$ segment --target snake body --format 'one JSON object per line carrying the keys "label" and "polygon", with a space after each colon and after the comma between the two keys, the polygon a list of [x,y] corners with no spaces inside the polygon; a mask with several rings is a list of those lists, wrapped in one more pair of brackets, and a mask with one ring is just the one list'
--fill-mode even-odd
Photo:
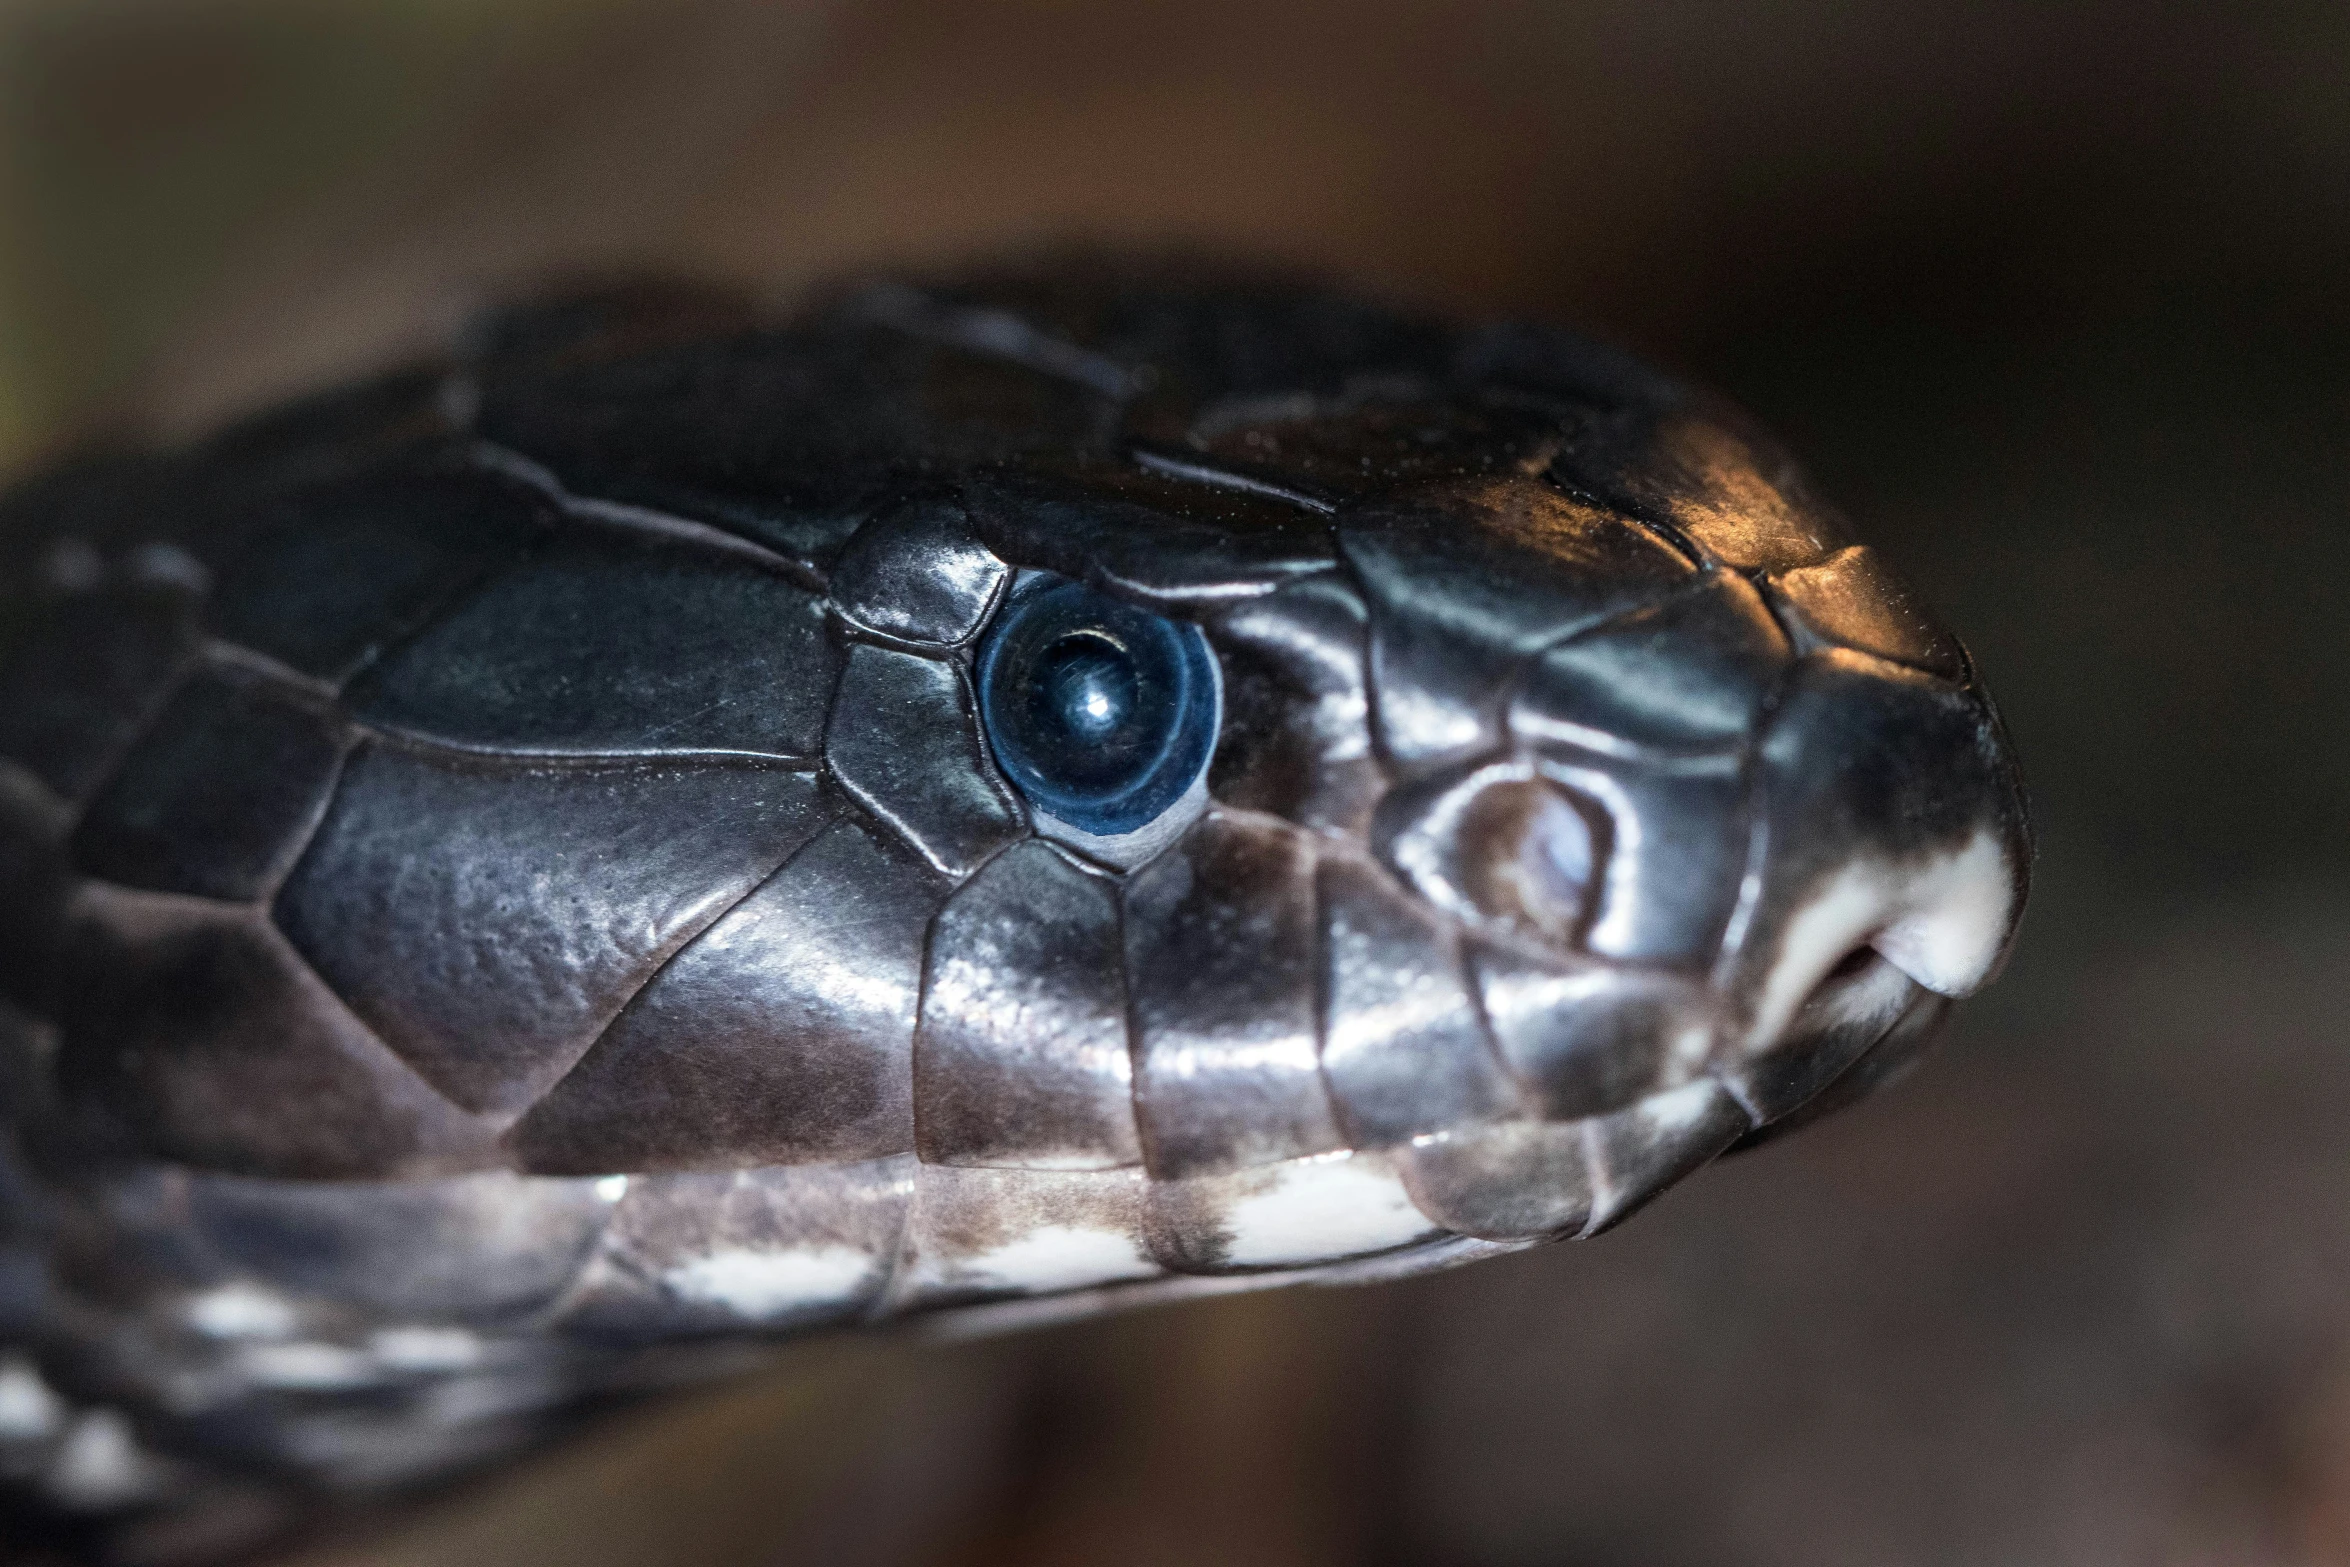
{"label": "snake body", "polygon": [[[268,415],[186,450],[93,459],[0,499],[8,641],[0,661],[0,1473],[15,1500],[108,1560],[228,1557],[329,1502],[416,1486],[515,1450],[594,1400],[720,1371],[775,1337],[864,1324],[989,1325],[1268,1282],[1388,1278],[1605,1229],[1697,1165],[1890,1076],[1999,961],[2020,911],[2030,844],[2013,760],[1967,654],[1741,415],[1569,333],[1427,321],[1289,283],[1206,283],[1088,270],[845,290],[784,319],[690,290],[637,289],[493,317],[446,359]],[[1096,724],[1137,723],[1125,751],[1079,754]]]}

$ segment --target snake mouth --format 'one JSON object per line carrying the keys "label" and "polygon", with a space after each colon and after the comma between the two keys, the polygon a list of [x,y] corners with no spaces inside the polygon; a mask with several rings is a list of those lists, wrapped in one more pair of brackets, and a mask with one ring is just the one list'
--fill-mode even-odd
{"label": "snake mouth", "polygon": [[1853,946],[1826,971],[1797,1008],[1774,1048],[1822,1048],[1852,1035],[1865,1038],[1864,1050],[1889,1033],[1912,1002],[1929,991],[1870,941]]}
{"label": "snake mouth", "polygon": [[1724,1076],[1752,1127],[1731,1148],[1736,1151],[1767,1142],[1863,1097],[1901,1075],[1918,1060],[1956,1004],[1951,999],[1920,983],[1869,941],[1848,950],[1813,987],[1770,1048]]}
{"label": "snake mouth", "polygon": [[1850,1006],[1856,997],[1882,997],[1906,986],[1952,1000],[1972,993],[1994,974],[2013,930],[2014,879],[1998,836],[1985,827],[1955,848],[1911,860],[1885,860],[1863,855],[1822,880],[1811,897],[1785,919],[1774,957],[1753,996],[1743,1053],[1750,1057],[1785,1049],[1808,1032],[1807,1019]]}
{"label": "snake mouth", "polygon": [[1866,1095],[1914,1062],[1959,997],[1980,985],[1997,965],[2011,926],[2004,857],[1987,831],[1941,853],[1895,861],[1866,856],[1825,877],[1785,923],[1771,964],[1754,991],[1744,1043],[1721,1076],[1754,1127],[1739,1146],[1764,1141]]}

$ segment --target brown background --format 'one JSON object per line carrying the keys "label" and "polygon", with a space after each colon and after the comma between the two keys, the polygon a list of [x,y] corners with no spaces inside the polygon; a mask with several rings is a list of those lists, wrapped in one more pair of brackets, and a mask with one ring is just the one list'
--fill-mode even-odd
{"label": "brown background", "polygon": [[1402,0],[1070,3],[686,0],[0,0],[0,468],[108,423],[172,433],[428,339],[482,298],[555,273],[661,266],[791,288],[841,267],[1078,240],[1198,246],[1299,260],[1406,299],[1580,321],[1726,388],[1777,426],[1960,625],[2006,704],[2036,790],[2045,855],[2020,957],[1933,1065],[1884,1101],[1709,1173],[1619,1234],[1399,1288],[1244,1298],[989,1344],[809,1346],[775,1377],[629,1422],[545,1463],[304,1559],[307,1567],[738,1563],[1749,1564],[2290,1564],[2350,1561],[2350,579],[2350,6],[2255,4]]}

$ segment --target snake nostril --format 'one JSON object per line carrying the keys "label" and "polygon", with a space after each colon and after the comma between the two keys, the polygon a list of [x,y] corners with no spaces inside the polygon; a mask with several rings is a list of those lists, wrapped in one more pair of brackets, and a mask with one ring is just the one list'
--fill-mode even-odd
{"label": "snake nostril", "polygon": [[1490,788],[1480,796],[1464,823],[1466,891],[1484,916],[1560,942],[1572,941],[1590,907],[1600,848],[1590,819],[1555,788],[1539,780]]}
{"label": "snake nostril", "polygon": [[1600,805],[1518,763],[1490,764],[1417,794],[1394,791],[1381,806],[1382,821],[1374,826],[1380,855],[1428,900],[1475,925],[1512,932],[1548,945],[1576,946],[1603,904],[1610,855],[1615,849],[1612,820]]}
{"label": "snake nostril", "polygon": [[1591,882],[1593,867],[1592,833],[1580,813],[1553,794],[1540,798],[1523,822],[1521,838],[1512,868],[1528,900],[1566,913],[1569,919],[1580,910]]}

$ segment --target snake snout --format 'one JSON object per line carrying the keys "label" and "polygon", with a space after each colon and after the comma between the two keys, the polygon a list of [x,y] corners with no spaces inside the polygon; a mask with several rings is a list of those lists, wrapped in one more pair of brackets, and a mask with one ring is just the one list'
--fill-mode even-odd
{"label": "snake snout", "polygon": [[1913,1041],[1996,970],[2015,929],[2030,852],[2014,768],[1997,720],[1977,687],[1870,655],[1813,647],[1792,658],[1744,748],[1603,754],[1583,734],[1520,725],[1534,743],[1396,789],[1379,805],[1372,845],[1398,877],[1460,925],[1484,1015],[1504,1056],[1549,1118],[1604,1114],[1708,1076],[1720,1079],[1752,1121],[1766,1124],[1796,1109],[1861,1059]]}
{"label": "snake snout", "polygon": [[1754,850],[1716,977],[1725,1012],[1719,1064],[1758,1120],[1775,1121],[1867,1057],[1882,1066],[1923,1040],[1953,1001],[1974,992],[1994,974],[2012,941],[2029,871],[2030,842],[2013,761],[1995,715],[1978,689],[1866,655],[1836,650],[1801,659],[1758,751]]}

